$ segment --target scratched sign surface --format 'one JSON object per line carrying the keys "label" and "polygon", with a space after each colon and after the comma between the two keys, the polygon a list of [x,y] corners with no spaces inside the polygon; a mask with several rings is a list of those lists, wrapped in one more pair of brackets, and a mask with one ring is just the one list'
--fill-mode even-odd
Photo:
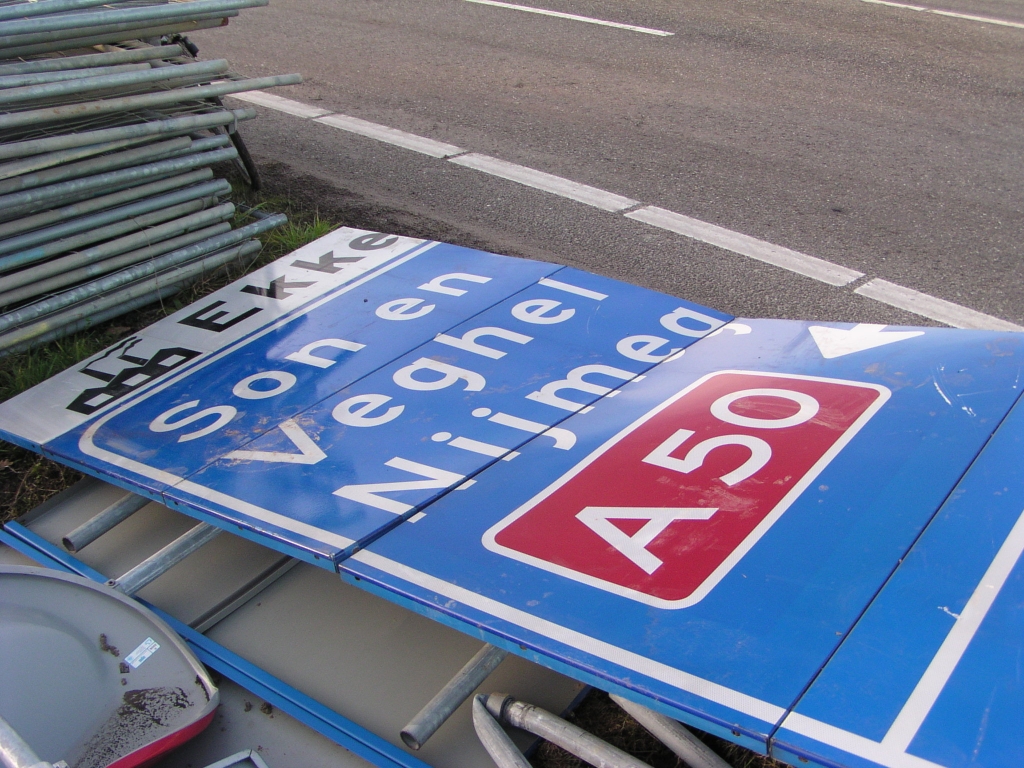
{"label": "scratched sign surface", "polygon": [[[877,723],[906,703],[937,645],[930,633],[916,663],[897,677],[899,655],[860,666],[880,631],[852,633],[860,642],[847,651],[843,642],[1003,421],[1020,394],[1021,348],[1016,334],[821,324],[742,319],[624,385],[620,394],[558,424],[572,448],[559,452],[551,439],[531,441],[513,462],[499,462],[478,475],[472,487],[437,500],[418,521],[404,524],[341,563],[342,572],[444,621],[483,628],[496,639],[707,730],[762,750],[776,748],[772,731],[785,722],[777,749],[795,764],[917,766],[956,765],[941,748],[878,744]],[[891,607],[880,620],[906,644],[913,645],[914,632]],[[833,654],[805,715],[797,703]],[[989,563],[1002,531],[967,560]],[[968,593],[979,583],[977,566],[956,587]],[[999,670],[1013,663],[1016,652],[1002,648]],[[1020,723],[1019,710],[1000,715]],[[873,697],[884,681],[886,696]]]}
{"label": "scratched sign surface", "polygon": [[317,557],[337,559],[364,540],[400,522],[444,492],[462,486],[491,462],[516,458],[516,448],[729,321],[727,315],[680,300],[568,268],[380,234],[343,231],[279,261],[167,319],[44,387],[5,405],[0,424],[23,443],[42,445],[45,452],[179,507],[274,536]]}
{"label": "scratched sign surface", "polygon": [[1019,334],[734,318],[689,302],[569,268],[377,233],[340,230],[238,281],[0,406],[0,435],[276,548],[338,570],[354,583],[512,650],[753,748],[824,766],[1018,766],[1024,763],[1021,740],[983,739],[990,722],[1002,733],[1021,731],[1021,688],[1013,683],[1020,623],[1018,558],[1024,549],[1020,472],[1022,351]]}
{"label": "scratched sign surface", "polygon": [[[724,370],[704,377],[652,410],[488,532],[484,543],[494,551],[658,606],[681,607],[702,598],[755,541],[768,519],[779,517],[889,396],[888,388],[843,381]],[[687,478],[685,483],[673,482],[673,475]]]}

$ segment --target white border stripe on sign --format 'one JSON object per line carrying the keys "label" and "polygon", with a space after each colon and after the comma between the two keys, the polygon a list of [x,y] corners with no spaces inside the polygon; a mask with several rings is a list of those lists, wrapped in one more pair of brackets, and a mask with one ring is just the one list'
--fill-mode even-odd
{"label": "white border stripe on sign", "polygon": [[696,239],[788,270],[839,287],[844,286],[863,277],[863,273],[811,256],[779,246],[699,220],[653,206],[649,206],[624,214],[629,218]]}
{"label": "white border stripe on sign", "polygon": [[895,750],[906,751],[932,708],[1024,551],[1024,513],[1019,518],[956,620],[952,628],[883,739],[882,744]]}
{"label": "white border stripe on sign", "polygon": [[643,675],[662,681],[771,724],[776,724],[785,713],[784,708],[732,689],[568,628],[488,597],[476,593],[367,550],[363,549],[353,554],[352,559],[503,620]]}
{"label": "white border stripe on sign", "polygon": [[908,10],[923,12],[960,19],[1016,28],[1024,29],[1024,23],[988,17],[943,10],[908,4],[899,3],[888,0],[860,0],[863,2]]}
{"label": "white border stripe on sign", "polygon": [[658,36],[672,36],[676,33],[666,31],[592,18],[573,14],[501,2],[494,0],[466,0],[474,3],[522,11],[554,17],[578,21],[653,35]]}
{"label": "white border stripe on sign", "polygon": [[1024,327],[970,309],[963,306],[876,278],[855,289],[855,293],[898,308],[939,321],[958,328],[983,330],[1024,331]]}
{"label": "white border stripe on sign", "polygon": [[1023,513],[998,551],[947,637],[934,657],[884,739],[879,742],[796,712],[786,713],[784,708],[640,655],[469,590],[365,549],[352,555],[351,560],[360,562],[442,596],[615,664],[672,685],[717,703],[813,739],[890,768],[941,768],[938,764],[906,752],[907,748],[936,701],[1024,551],[1024,517]]}
{"label": "white border stripe on sign", "polygon": [[481,154],[470,153],[451,158],[450,162],[574,200],[610,212],[618,212],[639,204],[638,201],[557,176]]}
{"label": "white border stripe on sign", "polygon": [[459,147],[377,124],[357,118],[339,114],[334,114],[326,117],[319,117],[314,121],[330,126],[441,159],[460,154],[465,151]]}

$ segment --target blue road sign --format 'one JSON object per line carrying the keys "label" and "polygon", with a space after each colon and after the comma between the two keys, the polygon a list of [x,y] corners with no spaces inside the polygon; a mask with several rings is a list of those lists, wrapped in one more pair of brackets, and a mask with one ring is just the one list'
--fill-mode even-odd
{"label": "blue road sign", "polygon": [[[572,269],[437,244],[409,243],[403,251],[388,235],[348,233],[349,241],[286,261],[306,270],[363,261],[362,252],[391,248],[391,256],[282,312],[272,305],[311,284],[299,274],[243,278],[231,299],[210,297],[178,314],[176,324],[213,333],[260,309],[265,321],[248,333],[204,354],[182,345],[160,352],[165,369],[124,400],[111,397],[111,385],[72,400],[91,417],[42,443],[43,452],[190,512],[303,551],[307,557],[339,560],[454,487],[469,487],[472,476],[497,460],[514,461],[519,446],[723,325],[730,316],[671,297]],[[138,371],[119,372],[118,384],[131,384]],[[158,339],[174,339],[166,328]]]}
{"label": "blue road sign", "polygon": [[342,563],[342,572],[409,602],[442,620],[476,626],[512,647],[525,647],[540,660],[628,696],[652,698],[662,710],[761,749],[923,530],[1014,403],[1023,359],[1018,338],[1010,334],[741,320],[623,387],[621,394],[559,424],[576,439],[570,451],[554,451],[551,440],[538,439],[521,448],[515,463],[498,463],[477,476],[472,488],[440,498],[417,522],[401,526]]}
{"label": "blue road sign", "polygon": [[340,572],[361,586],[570,674],[756,749],[824,765],[1019,765],[1020,692],[1014,662],[1019,652],[1018,518],[1024,492],[1017,457],[1024,432],[1020,385],[1024,354],[1018,334],[733,318],[707,308],[577,270],[377,233],[340,230],[207,297],[0,407],[0,435],[189,513]]}
{"label": "blue road sign", "polygon": [[1024,764],[1024,743],[1020,738],[1024,698],[1024,683],[1020,674],[1021,640],[1024,635],[1024,571],[1020,566],[1024,535],[1024,402],[1018,403],[918,541],[774,737],[779,751],[793,757],[853,766],[1014,766]]}

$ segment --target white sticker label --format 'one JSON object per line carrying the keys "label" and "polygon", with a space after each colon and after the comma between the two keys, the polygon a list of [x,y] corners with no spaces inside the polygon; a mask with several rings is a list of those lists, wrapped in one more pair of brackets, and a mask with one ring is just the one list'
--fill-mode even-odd
{"label": "white sticker label", "polygon": [[138,647],[125,657],[125,661],[135,670],[159,649],[160,645],[150,637],[145,640]]}

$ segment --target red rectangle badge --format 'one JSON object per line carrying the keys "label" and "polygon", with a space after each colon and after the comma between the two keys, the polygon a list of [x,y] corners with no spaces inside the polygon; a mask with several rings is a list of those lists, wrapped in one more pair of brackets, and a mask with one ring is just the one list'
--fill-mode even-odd
{"label": "red rectangle badge", "polygon": [[708,375],[647,413],[485,534],[487,549],[594,586],[663,608],[680,608],[699,602],[741,558],[889,398],[889,390],[879,385],[806,376],[725,370]]}

